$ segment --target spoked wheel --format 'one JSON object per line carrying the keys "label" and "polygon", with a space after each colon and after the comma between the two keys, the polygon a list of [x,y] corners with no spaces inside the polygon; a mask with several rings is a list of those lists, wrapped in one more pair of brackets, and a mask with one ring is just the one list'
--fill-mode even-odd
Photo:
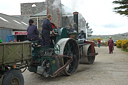
{"label": "spoked wheel", "polygon": [[[63,72],[64,75],[71,75],[75,72],[76,72],[79,62],[79,48],[77,42],[73,39],[65,38],[67,39],[62,39],[62,42],[57,43],[62,46],[60,47],[61,51],[61,55],[65,55],[69,56],[73,58],[73,60],[66,68]],[[61,58],[60,62],[61,66],[65,65],[66,63],[69,59],[70,58],[64,57],[62,58]]]}

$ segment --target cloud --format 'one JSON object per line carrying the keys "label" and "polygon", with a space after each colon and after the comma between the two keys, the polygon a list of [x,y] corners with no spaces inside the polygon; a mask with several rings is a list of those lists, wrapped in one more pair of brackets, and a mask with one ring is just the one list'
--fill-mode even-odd
{"label": "cloud", "polygon": [[32,0],[17,0],[13,1],[9,0],[1,0],[0,3],[0,13],[2,13],[10,15],[20,15],[20,3],[24,3],[33,2],[41,2],[46,0],[36,0],[38,1]]}
{"label": "cloud", "polygon": [[92,25],[93,31],[93,35],[107,35],[116,34],[128,32],[128,25],[125,25],[125,26],[113,28],[113,27],[106,28],[108,27],[105,28],[104,26],[99,26],[95,27],[97,26],[93,27]]}
{"label": "cloud", "polygon": [[[92,28],[93,32],[93,34],[114,34],[128,32],[128,24],[127,26],[128,18],[126,17],[124,17],[120,15],[113,12],[113,9],[115,5],[113,4],[111,0],[74,0],[76,1],[72,0],[62,0],[62,1],[64,4],[65,5],[80,12],[84,16],[86,21],[88,22],[90,27]],[[70,2],[73,1],[77,3],[73,4]]]}
{"label": "cloud", "polygon": [[115,24],[109,23],[111,24],[106,24],[102,26],[105,28],[118,28],[124,26],[124,24]]}
{"label": "cloud", "polygon": [[19,0],[17,0],[13,2],[9,0],[1,0],[0,3],[0,12],[6,14],[11,15],[20,14],[20,3],[17,1]]}
{"label": "cloud", "polygon": [[[112,0],[61,0],[62,3],[66,6],[81,13],[84,17],[87,22],[88,22],[90,27],[92,28],[93,32],[93,34],[115,34],[119,33],[128,32],[128,27],[127,23],[128,21],[128,17],[125,17],[115,13],[114,11],[113,13],[113,9],[115,5],[116,4],[112,4]],[[0,12],[3,13],[10,15],[20,15],[20,3],[35,2],[41,2],[46,0],[36,0],[38,1],[32,0],[17,0],[13,1],[9,0],[1,0],[0,3]]]}

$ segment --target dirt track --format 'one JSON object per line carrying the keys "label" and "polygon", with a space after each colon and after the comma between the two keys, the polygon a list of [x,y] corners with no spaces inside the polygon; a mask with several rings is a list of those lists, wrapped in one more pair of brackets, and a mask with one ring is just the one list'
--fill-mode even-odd
{"label": "dirt track", "polygon": [[115,47],[114,52],[113,54],[108,54],[108,47],[104,47],[98,48],[96,46],[96,50],[99,54],[96,57],[94,64],[90,65],[86,65],[80,64],[78,68],[78,70],[74,75],[70,76],[62,76],[54,78],[45,78],[37,74],[33,73],[31,73],[27,71],[23,74],[25,79],[25,85],[128,85],[128,53],[123,52]]}

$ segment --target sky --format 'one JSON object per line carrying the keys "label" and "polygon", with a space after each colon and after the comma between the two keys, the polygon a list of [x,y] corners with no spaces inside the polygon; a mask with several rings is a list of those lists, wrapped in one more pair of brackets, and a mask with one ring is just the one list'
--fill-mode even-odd
{"label": "sky", "polygon": [[[119,6],[112,3],[113,0],[61,0],[62,4],[63,4],[68,7],[72,9],[77,11],[83,15],[87,23],[88,22],[91,29],[92,27],[93,33],[93,35],[110,35],[115,34],[128,32],[128,17],[120,15],[115,13],[113,9],[115,6]],[[0,3],[0,13],[6,14],[9,15],[20,15],[20,3],[37,2],[41,2],[45,0],[12,0],[14,1],[10,0],[1,0]]]}

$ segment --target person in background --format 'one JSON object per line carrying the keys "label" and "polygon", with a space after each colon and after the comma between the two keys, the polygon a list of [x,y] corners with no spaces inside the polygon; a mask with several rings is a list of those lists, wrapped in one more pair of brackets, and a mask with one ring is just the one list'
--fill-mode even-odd
{"label": "person in background", "polygon": [[38,40],[40,45],[43,46],[43,40],[39,38],[39,31],[37,29],[37,25],[36,27],[33,23],[35,22],[31,19],[29,21],[29,27],[27,29],[27,39],[31,41],[33,41]]}
{"label": "person in background", "polygon": [[9,42],[14,42],[11,40],[9,40]]}
{"label": "person in background", "polygon": [[111,36],[108,41],[109,50],[109,54],[113,53],[114,46],[113,48],[114,45],[114,43]]}
{"label": "person in background", "polygon": [[1,38],[0,39],[0,43],[2,43],[3,42]]}
{"label": "person in background", "polygon": [[43,42],[45,46],[49,46],[50,44],[50,32],[51,30],[53,34],[57,34],[53,31],[52,25],[50,21],[52,19],[52,15],[48,14],[50,15],[47,15],[47,19],[45,19],[42,25],[42,38],[44,42]]}
{"label": "person in background", "polygon": [[100,49],[101,42],[100,38],[99,40],[98,38],[98,46]]}

